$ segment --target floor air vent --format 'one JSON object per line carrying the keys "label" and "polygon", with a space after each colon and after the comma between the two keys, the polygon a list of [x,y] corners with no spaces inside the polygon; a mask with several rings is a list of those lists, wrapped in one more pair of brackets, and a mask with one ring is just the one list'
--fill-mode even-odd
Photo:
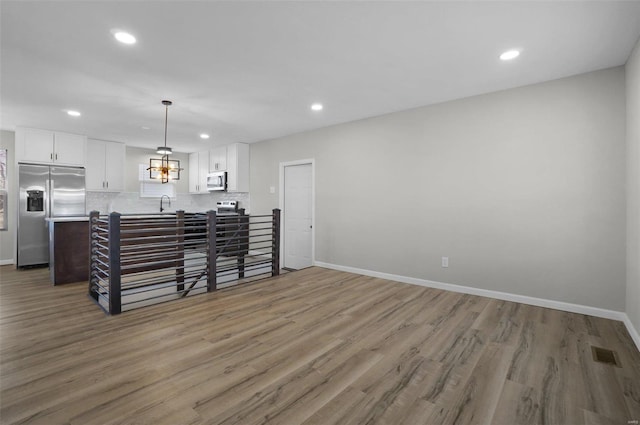
{"label": "floor air vent", "polygon": [[621,367],[617,354],[617,353],[611,350],[594,346],[592,346],[592,353],[594,361],[613,365],[617,367]]}

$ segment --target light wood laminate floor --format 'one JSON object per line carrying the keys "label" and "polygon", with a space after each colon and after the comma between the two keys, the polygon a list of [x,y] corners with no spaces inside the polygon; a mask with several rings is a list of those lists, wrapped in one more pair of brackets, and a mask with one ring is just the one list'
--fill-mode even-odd
{"label": "light wood laminate floor", "polygon": [[[20,271],[4,266],[0,268],[0,415],[2,424],[288,424],[627,424],[640,419],[640,355],[621,322],[520,304],[420,287],[320,268],[307,269],[245,286],[106,317],[88,298],[84,283],[50,287],[47,269]],[[622,364],[620,368],[592,361],[591,345],[614,349]]]}

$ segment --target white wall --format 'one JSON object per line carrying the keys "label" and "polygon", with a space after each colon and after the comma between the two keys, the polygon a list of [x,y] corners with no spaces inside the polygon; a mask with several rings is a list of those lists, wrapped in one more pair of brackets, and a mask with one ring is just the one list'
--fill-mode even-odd
{"label": "white wall", "polygon": [[[621,311],[625,309],[625,69],[620,67],[349,123],[251,145],[251,200],[254,213],[267,213],[278,205],[278,194],[269,194],[269,186],[278,187],[278,163],[306,158],[316,159],[316,261],[399,275]],[[449,256],[449,268],[440,268],[441,256]]]}
{"label": "white wall", "polygon": [[640,333],[640,41],[639,39],[626,65],[626,96],[627,120],[626,124],[627,150],[627,240],[626,312],[636,331]]}
{"label": "white wall", "polygon": [[4,231],[0,231],[0,264],[13,264],[15,253],[15,233],[17,224],[15,213],[16,206],[15,204],[16,200],[15,187],[17,176],[15,176],[15,141],[14,132],[4,130],[0,130],[0,149],[7,149],[7,181],[8,185],[7,190],[8,197],[7,201],[8,217],[8,230]]}

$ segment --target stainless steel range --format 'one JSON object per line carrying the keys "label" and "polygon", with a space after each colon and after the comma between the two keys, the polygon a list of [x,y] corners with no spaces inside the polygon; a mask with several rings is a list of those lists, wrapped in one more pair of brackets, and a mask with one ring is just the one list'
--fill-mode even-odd
{"label": "stainless steel range", "polygon": [[238,205],[238,201],[231,200],[231,201],[216,201],[217,211],[217,215],[219,216],[238,215],[239,213]]}

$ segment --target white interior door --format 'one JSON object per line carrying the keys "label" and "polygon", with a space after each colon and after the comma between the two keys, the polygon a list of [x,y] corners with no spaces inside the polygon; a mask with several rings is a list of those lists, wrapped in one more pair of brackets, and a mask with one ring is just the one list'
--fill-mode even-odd
{"label": "white interior door", "polygon": [[312,163],[294,165],[284,165],[284,197],[283,220],[284,244],[284,267],[294,269],[300,269],[312,266],[313,261],[312,254],[313,241],[312,236],[313,211],[312,206]]}

